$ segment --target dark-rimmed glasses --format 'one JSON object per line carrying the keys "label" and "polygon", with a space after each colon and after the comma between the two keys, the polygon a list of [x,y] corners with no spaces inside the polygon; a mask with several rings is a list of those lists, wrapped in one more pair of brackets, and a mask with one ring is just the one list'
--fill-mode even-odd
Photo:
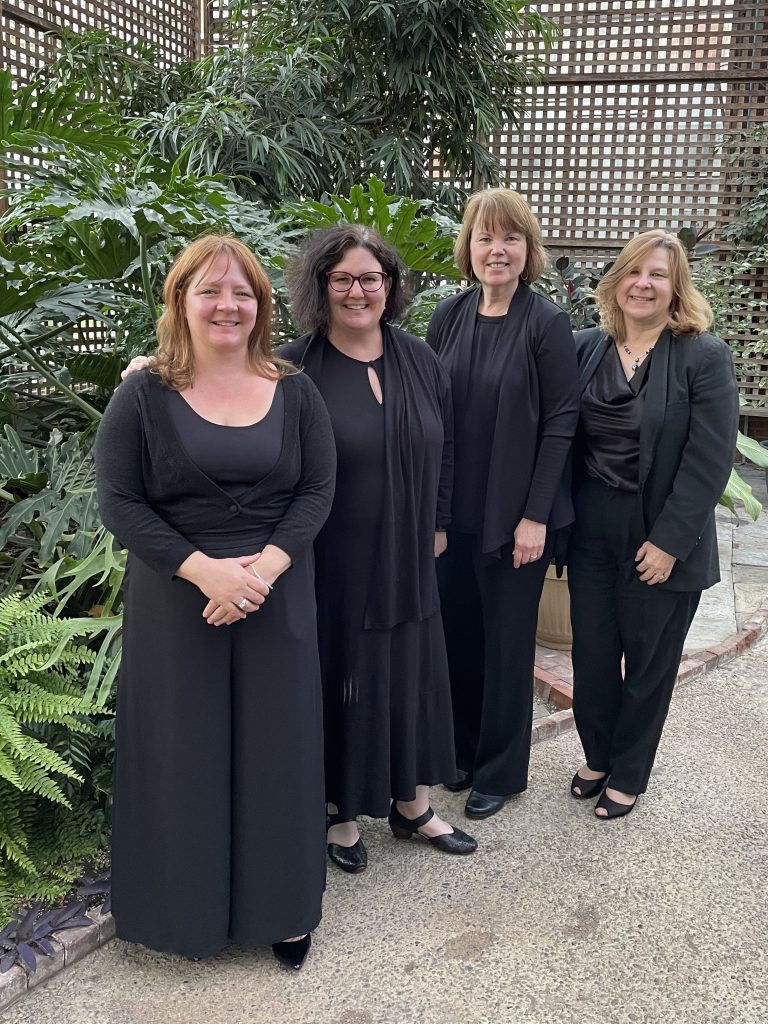
{"label": "dark-rimmed glasses", "polygon": [[326,278],[329,285],[336,292],[348,292],[357,281],[362,290],[367,293],[379,291],[389,275],[383,272],[368,272],[361,275],[353,275],[348,273],[331,271],[326,273]]}

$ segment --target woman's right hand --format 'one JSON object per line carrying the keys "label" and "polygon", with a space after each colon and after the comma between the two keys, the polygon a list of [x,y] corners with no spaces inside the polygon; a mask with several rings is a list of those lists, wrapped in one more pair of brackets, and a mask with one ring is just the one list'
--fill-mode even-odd
{"label": "woman's right hand", "polygon": [[[175,574],[195,584],[211,602],[215,603],[218,613],[211,625],[227,624],[246,617],[247,613],[258,609],[269,592],[267,585],[258,580],[250,568],[257,556],[253,555],[225,558],[212,558],[198,551],[188,557]],[[208,609],[208,604],[203,614],[210,623],[212,616],[205,614]]]}
{"label": "woman's right hand", "polygon": [[141,355],[134,357],[121,373],[121,379],[125,379],[131,374],[140,370],[153,366],[155,361],[154,357]]}

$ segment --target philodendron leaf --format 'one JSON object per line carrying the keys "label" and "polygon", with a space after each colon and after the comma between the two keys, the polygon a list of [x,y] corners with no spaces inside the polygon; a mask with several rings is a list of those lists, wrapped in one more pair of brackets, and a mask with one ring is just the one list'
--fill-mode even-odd
{"label": "philodendron leaf", "polygon": [[768,449],[761,446],[756,440],[745,435],[740,432],[737,435],[737,440],[736,445],[738,450],[743,456],[756,465],[762,468],[768,468]]}
{"label": "philodendron leaf", "polygon": [[729,509],[734,515],[738,515],[734,501],[740,501],[746,511],[753,520],[757,520],[762,511],[762,505],[754,496],[751,488],[739,475],[733,468],[725,490],[718,502]]}

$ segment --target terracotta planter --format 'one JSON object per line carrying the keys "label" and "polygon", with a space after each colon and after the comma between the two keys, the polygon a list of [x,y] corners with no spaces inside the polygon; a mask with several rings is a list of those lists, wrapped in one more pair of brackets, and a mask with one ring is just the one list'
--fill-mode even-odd
{"label": "terracotta planter", "polygon": [[547,571],[539,608],[536,640],[538,644],[549,649],[562,650],[570,650],[572,645],[572,637],[570,615],[570,603],[566,569],[562,576],[559,580],[556,575],[555,566],[551,564]]}

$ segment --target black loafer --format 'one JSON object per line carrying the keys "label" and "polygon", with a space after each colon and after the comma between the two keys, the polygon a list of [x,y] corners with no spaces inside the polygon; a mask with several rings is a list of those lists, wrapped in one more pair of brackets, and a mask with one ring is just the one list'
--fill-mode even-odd
{"label": "black loafer", "polygon": [[504,805],[509,798],[508,796],[501,796],[484,794],[473,788],[466,802],[465,809],[465,813],[467,817],[475,819],[481,819],[489,817],[498,812]]}
{"label": "black loafer", "polygon": [[311,946],[311,934],[308,934],[294,941],[284,941],[272,944],[272,951],[277,960],[286,966],[294,970],[299,970],[303,966]]}
{"label": "black loafer", "polygon": [[352,873],[359,873],[365,870],[368,864],[367,851],[363,842],[360,837],[353,846],[348,847],[335,843],[327,843],[327,852],[330,860],[345,872]]}
{"label": "black loafer", "polygon": [[460,792],[471,788],[473,783],[473,777],[472,773],[458,769],[456,779],[452,781],[443,783],[444,787],[451,792]]}

